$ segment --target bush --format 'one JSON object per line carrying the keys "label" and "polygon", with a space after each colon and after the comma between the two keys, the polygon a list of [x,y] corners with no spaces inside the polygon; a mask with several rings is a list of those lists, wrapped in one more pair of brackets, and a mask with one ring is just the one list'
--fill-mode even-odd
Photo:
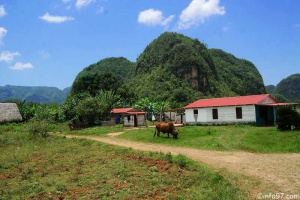
{"label": "bush", "polygon": [[286,130],[291,130],[293,125],[297,131],[300,127],[300,116],[298,112],[290,107],[286,106],[288,107],[282,107],[277,109],[277,119],[278,129],[283,131]]}
{"label": "bush", "polygon": [[48,133],[51,129],[51,122],[49,120],[43,119],[39,119],[35,117],[28,122],[28,130],[31,135],[35,137],[37,136],[44,137],[48,137],[49,135],[49,133]]}

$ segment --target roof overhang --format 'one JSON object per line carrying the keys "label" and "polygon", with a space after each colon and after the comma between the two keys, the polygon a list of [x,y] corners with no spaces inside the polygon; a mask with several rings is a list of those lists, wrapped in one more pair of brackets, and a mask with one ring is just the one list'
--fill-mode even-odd
{"label": "roof overhang", "polygon": [[141,115],[146,113],[144,112],[128,112],[123,114],[136,115]]}
{"label": "roof overhang", "polygon": [[171,112],[182,111],[186,110],[183,108],[174,108],[176,109],[171,109],[164,111],[167,112]]}
{"label": "roof overhang", "polygon": [[110,113],[113,114],[119,114],[134,115],[141,115],[146,113],[143,111],[137,110],[139,109],[129,108],[115,108],[117,109],[112,109]]}
{"label": "roof overhang", "polygon": [[274,103],[272,104],[257,104],[255,105],[264,106],[295,106],[300,104],[298,103]]}

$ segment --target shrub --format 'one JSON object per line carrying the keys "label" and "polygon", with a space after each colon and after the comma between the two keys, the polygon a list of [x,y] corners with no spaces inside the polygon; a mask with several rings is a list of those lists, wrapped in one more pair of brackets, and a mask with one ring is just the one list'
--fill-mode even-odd
{"label": "shrub", "polygon": [[35,136],[48,137],[49,135],[49,133],[48,133],[51,129],[51,122],[49,120],[43,119],[39,119],[35,117],[28,122],[28,130],[31,135],[35,137]]}
{"label": "shrub", "polygon": [[300,116],[298,112],[291,107],[285,106],[287,107],[282,107],[277,109],[277,119],[278,129],[283,131],[286,130],[291,130],[293,125],[297,131],[298,130],[300,126]]}

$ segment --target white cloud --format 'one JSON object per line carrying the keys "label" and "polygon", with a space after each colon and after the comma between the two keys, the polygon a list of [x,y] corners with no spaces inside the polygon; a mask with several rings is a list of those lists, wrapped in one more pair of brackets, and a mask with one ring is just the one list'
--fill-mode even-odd
{"label": "white cloud", "polygon": [[2,17],[6,15],[6,12],[3,5],[0,5],[0,17]]}
{"label": "white cloud", "polygon": [[7,30],[5,28],[1,27],[0,28],[0,47],[3,43],[3,41],[2,41],[5,36],[7,32]]}
{"label": "white cloud", "polygon": [[73,0],[62,0],[64,4],[68,4],[69,2],[69,5],[65,8],[68,10],[70,10],[72,6],[71,1]]}
{"label": "white cloud", "polygon": [[87,6],[96,0],[77,0],[76,5],[75,3],[76,8],[80,9],[82,7]]}
{"label": "white cloud", "polygon": [[30,63],[24,63],[18,62],[13,66],[8,67],[13,70],[20,70],[29,69],[33,68],[33,65]]}
{"label": "white cloud", "polygon": [[52,23],[62,23],[67,21],[71,21],[75,19],[73,17],[61,16],[53,16],[48,13],[47,13],[39,18],[47,22]]}
{"label": "white cloud", "polygon": [[1,51],[0,58],[0,62],[5,61],[3,62],[11,63],[9,62],[13,61],[13,60],[15,56],[19,56],[22,55],[18,52],[16,52],[12,53],[7,51],[3,51],[2,53]]}
{"label": "white cloud", "polygon": [[105,10],[103,6],[101,6],[97,9],[96,14],[100,14],[104,13]]}
{"label": "white cloud", "polygon": [[211,16],[216,15],[224,15],[225,13],[225,7],[220,7],[219,4],[219,0],[192,0],[192,1],[187,8],[183,10],[180,16],[179,23],[178,21],[177,28],[180,29],[187,29],[191,28],[191,27],[205,22],[205,20]]}
{"label": "white cloud", "polygon": [[159,10],[151,9],[147,9],[149,10],[145,10],[139,13],[138,20],[139,23],[145,24],[151,26],[157,26],[155,25],[165,26],[167,25],[173,20],[174,16],[175,15],[172,15],[167,18],[164,17],[162,12]]}

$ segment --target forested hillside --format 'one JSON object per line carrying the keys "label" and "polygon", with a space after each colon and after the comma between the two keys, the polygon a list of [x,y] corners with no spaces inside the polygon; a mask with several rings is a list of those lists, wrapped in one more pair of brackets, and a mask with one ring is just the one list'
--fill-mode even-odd
{"label": "forested hillside", "polygon": [[265,86],[268,93],[273,95],[273,96],[277,101],[282,102],[293,102],[300,103],[300,74],[293,74],[282,80],[275,86],[276,85],[269,85]]}
{"label": "forested hillside", "polygon": [[274,93],[282,95],[290,101],[300,103],[300,74],[294,74],[292,75],[291,75],[279,82],[275,89]]}
{"label": "forested hillside", "polygon": [[63,91],[55,87],[42,87],[38,86],[34,87],[20,86],[15,86],[8,85],[4,86],[0,86],[0,102],[2,102],[9,99],[18,99],[22,101],[27,101],[43,103],[57,103],[59,104],[64,103],[69,92],[69,88],[64,89]]}
{"label": "forested hillside", "polygon": [[274,94],[276,86],[274,85],[269,85],[265,86],[265,87],[268,94]]}
{"label": "forested hillside", "polygon": [[266,93],[262,77],[257,69],[254,64],[247,60],[243,59],[239,59],[234,56],[219,49],[210,49],[209,51],[212,57],[215,64],[218,78],[218,83],[217,84],[220,89],[220,96],[250,95],[255,94],[261,94]]}
{"label": "forested hillside", "polygon": [[149,99],[156,102],[169,102],[171,107],[180,107],[193,101],[200,98],[230,96],[241,95],[260,94],[266,92],[261,75],[253,64],[249,61],[243,59],[239,59],[230,54],[218,49],[209,49],[197,39],[192,39],[181,34],[165,32],[147,46],[137,59],[135,64],[124,58],[110,58],[104,59],[84,69],[76,78],[72,86],[70,97],[80,93],[86,92],[93,96],[95,96],[99,90],[109,90],[113,91],[123,99],[123,104],[129,100],[132,102],[145,98]]}
{"label": "forested hillside", "polygon": [[116,58],[107,58],[100,61],[87,67],[80,72],[77,76],[73,83],[72,88],[71,86],[70,96],[74,96],[78,94],[85,93],[95,97],[100,90],[107,91],[113,91],[115,95],[120,95],[124,102],[131,102],[135,95],[131,91],[131,89],[126,87],[124,83],[126,81],[130,81],[134,74],[135,63],[131,62],[125,58],[121,57]]}

